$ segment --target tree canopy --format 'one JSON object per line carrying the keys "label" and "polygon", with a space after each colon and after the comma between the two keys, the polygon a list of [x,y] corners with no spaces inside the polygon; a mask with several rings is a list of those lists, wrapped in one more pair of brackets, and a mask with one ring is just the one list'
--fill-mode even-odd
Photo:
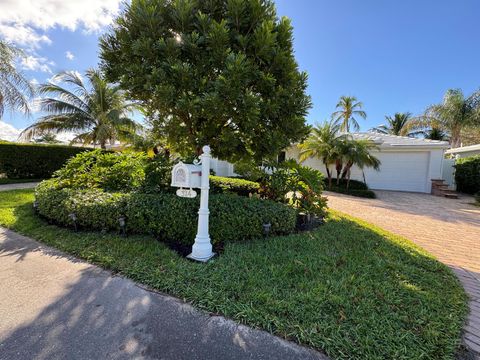
{"label": "tree canopy", "polygon": [[302,140],[308,132],[304,117],[311,105],[310,97],[306,95],[307,75],[299,70],[293,54],[292,27],[289,19],[277,17],[273,2],[269,0],[133,0],[116,20],[114,26],[101,40],[101,66],[109,80],[118,82],[132,98],[142,101],[151,113],[153,127],[165,136],[172,149],[180,153],[198,151],[204,143],[210,145],[215,156],[230,161],[249,159],[259,160],[273,156],[293,142]]}

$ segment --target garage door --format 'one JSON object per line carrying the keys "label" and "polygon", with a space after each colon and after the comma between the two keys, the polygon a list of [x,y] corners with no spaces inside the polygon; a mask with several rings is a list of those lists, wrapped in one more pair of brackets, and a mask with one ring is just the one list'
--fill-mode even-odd
{"label": "garage door", "polygon": [[[429,163],[430,157],[430,152],[382,152],[374,154],[381,160],[380,172],[369,168],[365,168],[365,175],[366,181],[370,188],[375,189],[420,192],[426,192],[427,184]],[[352,177],[361,180],[362,176],[358,169],[352,173]]]}

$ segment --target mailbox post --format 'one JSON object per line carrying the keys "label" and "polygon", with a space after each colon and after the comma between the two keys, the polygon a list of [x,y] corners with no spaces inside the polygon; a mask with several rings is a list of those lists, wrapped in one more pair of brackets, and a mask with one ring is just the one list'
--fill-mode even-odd
{"label": "mailbox post", "polygon": [[172,181],[171,185],[180,188],[177,192],[177,195],[183,197],[196,197],[196,192],[191,188],[200,188],[200,208],[198,212],[198,222],[197,233],[194,244],[192,247],[192,252],[187,257],[194,260],[202,262],[206,262],[215,255],[212,251],[212,246],[209,234],[209,213],[208,204],[209,192],[210,154],[210,147],[206,145],[202,148],[203,152],[200,158],[201,166],[196,162],[193,164],[185,164],[181,162],[175,165],[172,171]]}
{"label": "mailbox post", "polygon": [[210,152],[210,147],[207,145],[202,148],[203,152],[200,157],[201,163],[201,169],[202,173],[200,181],[200,208],[198,212],[198,226],[194,244],[192,247],[192,253],[186,257],[197,261],[206,262],[215,255],[212,251],[212,246],[209,234],[209,211],[208,207],[209,193],[209,184],[210,162],[211,157]]}

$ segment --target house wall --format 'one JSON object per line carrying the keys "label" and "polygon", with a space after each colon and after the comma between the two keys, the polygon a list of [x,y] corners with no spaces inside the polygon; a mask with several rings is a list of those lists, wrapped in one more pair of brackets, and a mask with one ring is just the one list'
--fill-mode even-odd
{"label": "house wall", "polygon": [[[431,179],[438,179],[442,178],[443,149],[431,149],[393,148],[395,149],[387,148],[373,154],[380,159],[382,163],[378,172],[371,168],[365,168],[363,171],[356,166],[352,167],[351,174],[351,178],[355,180],[364,181],[364,177],[367,184],[370,188],[375,189],[410,191],[430,193],[431,189]],[[309,158],[302,164],[319,170],[326,176],[326,170],[324,165],[319,158]],[[298,160],[299,155],[299,151],[297,147],[292,147],[287,150],[287,159],[293,158]],[[333,176],[336,177],[334,166],[330,166]]]}
{"label": "house wall", "polygon": [[470,151],[460,152],[454,154],[455,157],[458,158],[464,158],[473,156],[478,155],[480,155],[480,150],[474,150]]}

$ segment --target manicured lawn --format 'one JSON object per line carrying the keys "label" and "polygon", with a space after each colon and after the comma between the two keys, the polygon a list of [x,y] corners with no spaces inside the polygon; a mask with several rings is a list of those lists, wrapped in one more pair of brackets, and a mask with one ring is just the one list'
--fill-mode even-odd
{"label": "manicured lawn", "polygon": [[40,179],[14,179],[0,178],[0,185],[7,184],[25,183],[34,182],[38,182],[42,180]]}
{"label": "manicured lawn", "polygon": [[274,237],[245,243],[227,244],[222,255],[207,264],[198,264],[185,260],[162,244],[147,236],[132,236],[125,239],[113,234],[74,232],[51,225],[36,217],[32,210],[33,190],[17,190],[0,193],[0,224],[147,285],[191,302],[197,307],[213,313],[220,313],[239,322],[267,330],[277,335],[323,351],[335,359],[453,359],[459,343],[461,329],[466,312],[466,296],[453,274],[443,265],[405,239],[388,233],[365,223],[332,212],[326,224],[314,232],[282,237]]}

